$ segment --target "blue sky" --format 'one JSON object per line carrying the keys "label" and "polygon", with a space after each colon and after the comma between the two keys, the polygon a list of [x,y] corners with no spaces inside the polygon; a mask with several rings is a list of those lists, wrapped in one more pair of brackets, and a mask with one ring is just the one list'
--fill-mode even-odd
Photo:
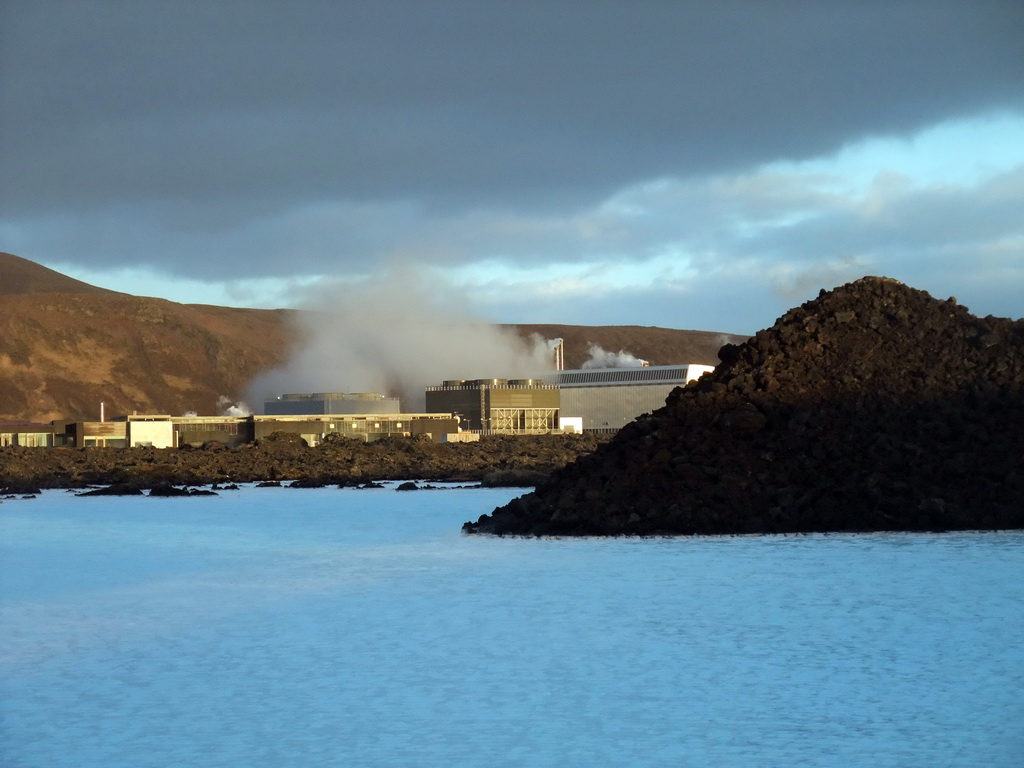
{"label": "blue sky", "polygon": [[343,288],[416,269],[478,316],[495,322],[652,325],[746,333],[768,326],[789,307],[864,274],[887,275],[941,298],[954,295],[978,315],[1024,316],[1024,7],[1015,2],[750,2],[438,3],[260,2],[14,2],[0,8],[0,157],[0,248],[98,285],[182,302],[266,307],[299,306],[326,281]]}

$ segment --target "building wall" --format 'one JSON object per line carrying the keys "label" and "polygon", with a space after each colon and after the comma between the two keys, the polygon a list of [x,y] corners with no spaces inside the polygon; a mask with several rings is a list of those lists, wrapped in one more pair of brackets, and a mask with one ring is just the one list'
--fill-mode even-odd
{"label": "building wall", "polygon": [[175,417],[171,419],[175,430],[175,446],[189,445],[197,448],[209,442],[216,442],[232,447],[251,442],[253,438],[252,422],[246,417]]}
{"label": "building wall", "polygon": [[27,431],[20,431],[8,430],[6,431],[0,431],[0,447],[20,446],[23,447],[52,447],[54,444],[54,436],[52,432]]}
{"label": "building wall", "polygon": [[292,417],[252,416],[254,437],[258,440],[277,432],[284,432],[301,436],[309,446],[319,445],[329,434],[367,442],[390,436],[428,435],[436,442],[440,442],[447,433],[457,432],[457,421],[449,414],[404,414],[397,413],[369,415],[335,414],[322,417],[311,415]]}
{"label": "building wall", "polygon": [[127,425],[127,443],[129,447],[149,446],[157,448],[166,448],[175,447],[175,438],[173,426],[169,418],[158,420],[136,420],[129,418]]}
{"label": "building wall", "polygon": [[698,378],[714,367],[702,365],[676,365],[672,366],[648,366],[633,368],[587,369],[561,371],[556,374],[561,397],[561,413],[568,417],[582,417],[584,431],[616,431],[641,415],[661,408],[669,394],[676,388]]}
{"label": "building wall", "polygon": [[445,386],[438,388],[428,388],[425,393],[425,409],[429,412],[439,412],[456,414],[460,419],[462,430],[479,430],[483,428],[483,420],[487,411],[485,391],[482,387]]}
{"label": "building wall", "polygon": [[103,422],[76,422],[67,424],[67,442],[74,447],[126,447],[127,423],[123,421],[117,422],[105,421]]}
{"label": "building wall", "polygon": [[311,446],[319,445],[327,435],[336,434],[356,440],[370,441],[389,436],[427,435],[436,442],[444,440],[446,435],[458,432],[458,421],[449,413],[409,414],[394,413],[369,415],[335,414],[326,415],[310,414],[295,416],[195,417],[146,416],[111,422],[77,422],[61,424],[59,437],[66,438],[69,445],[80,447],[116,447],[148,445],[159,448],[170,448],[185,445],[200,446],[211,441],[221,442],[232,447],[266,437],[275,432],[285,432],[299,435]]}
{"label": "building wall", "polygon": [[551,408],[558,409],[560,405],[560,394],[558,389],[554,387],[527,387],[511,386],[507,387],[492,387],[488,389],[489,401],[490,408]]}
{"label": "building wall", "polygon": [[399,399],[375,393],[311,393],[309,394],[285,394],[278,398],[269,399],[264,402],[264,415],[354,414],[391,414],[402,413]]}
{"label": "building wall", "polygon": [[668,394],[679,385],[671,384],[565,388],[561,394],[561,412],[568,417],[582,417],[583,431],[618,430],[644,413],[649,413],[663,406]]}
{"label": "building wall", "polygon": [[559,417],[559,428],[563,433],[578,434],[583,433],[583,421],[582,417]]}
{"label": "building wall", "polygon": [[558,431],[559,403],[559,390],[552,386],[545,386],[536,380],[519,380],[485,379],[484,380],[450,381],[439,387],[428,388],[425,393],[426,409],[449,411],[459,416],[462,429],[506,434],[523,433],[531,434]]}

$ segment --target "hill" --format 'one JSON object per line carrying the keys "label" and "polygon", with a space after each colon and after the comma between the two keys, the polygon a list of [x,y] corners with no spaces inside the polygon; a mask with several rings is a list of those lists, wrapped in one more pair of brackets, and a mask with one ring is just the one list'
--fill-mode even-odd
{"label": "hill", "polygon": [[8,253],[0,252],[0,296],[27,294],[34,293],[115,294],[116,292],[87,284],[25,259]]}
{"label": "hill", "polygon": [[237,399],[255,374],[279,364],[291,337],[286,320],[287,312],[184,305],[162,300],[99,291],[78,293],[32,293],[0,296],[0,419],[26,419],[43,422],[61,418],[98,420],[101,401],[109,415],[137,412],[182,414],[190,410],[207,414],[217,413],[220,398]]}
{"label": "hill", "polygon": [[[264,310],[181,304],[161,299],[134,296],[91,286],[12,254],[0,253],[0,420],[98,419],[101,401],[108,415],[130,413],[217,414],[223,400],[239,401],[252,378],[283,363],[297,338],[295,310]],[[714,364],[721,343],[742,339],[715,333],[658,328],[522,325],[513,327],[522,335],[565,339],[566,367],[578,367],[587,359],[591,342],[613,352],[625,350],[654,364],[691,363]]]}
{"label": "hill", "polygon": [[467,532],[545,535],[636,535],[835,531],[1024,528],[1024,439],[1017,425],[1024,421],[1024,321],[974,316],[952,299],[945,301],[885,278],[862,278],[794,309],[744,344],[721,348],[722,363],[710,374],[670,395],[665,407],[624,427],[608,444],[565,468],[533,492],[466,525]]}

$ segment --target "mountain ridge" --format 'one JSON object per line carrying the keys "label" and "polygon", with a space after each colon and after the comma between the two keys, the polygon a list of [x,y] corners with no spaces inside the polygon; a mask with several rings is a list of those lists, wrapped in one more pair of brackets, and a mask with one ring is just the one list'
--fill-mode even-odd
{"label": "mountain ridge", "polygon": [[86,283],[75,279],[24,258],[5,252],[0,252],[0,296],[36,293],[92,293],[115,294],[116,292]]}
{"label": "mountain ridge", "polygon": [[[249,383],[260,374],[284,364],[301,337],[296,320],[302,310],[241,308],[176,303],[165,299],[142,297],[89,285],[21,257],[0,252],[0,419],[41,421],[98,419],[102,401],[109,416],[129,413],[214,414],[244,398]],[[589,326],[530,324],[506,325],[526,340],[535,335],[564,339],[566,368],[580,367],[588,357],[591,343],[613,352],[626,351],[653,364],[692,363],[715,364],[720,346],[747,338],[739,335],[638,326]]]}

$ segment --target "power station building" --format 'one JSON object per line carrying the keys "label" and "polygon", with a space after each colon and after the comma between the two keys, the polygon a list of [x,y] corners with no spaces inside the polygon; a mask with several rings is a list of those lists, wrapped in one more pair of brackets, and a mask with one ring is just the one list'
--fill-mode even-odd
{"label": "power station building", "polygon": [[484,433],[511,434],[543,434],[559,431],[560,400],[558,387],[546,385],[539,379],[476,379],[472,380],[447,380],[440,386],[426,388],[426,410],[452,413],[458,417],[462,429]]}
{"label": "power station building", "polygon": [[246,424],[251,433],[247,437],[251,440],[258,440],[276,431],[285,431],[301,435],[308,445],[317,445],[331,434],[364,441],[370,441],[390,436],[410,436],[427,435],[437,442],[457,439],[458,422],[451,412],[417,413],[402,413],[399,398],[376,393],[294,393],[264,400],[264,415],[249,416]]}
{"label": "power station building", "polygon": [[252,429],[252,439],[258,440],[280,431],[298,434],[311,446],[319,445],[323,440],[332,435],[368,442],[386,437],[427,435],[435,442],[449,442],[458,430],[458,422],[452,414],[434,413],[405,414],[400,413],[363,415],[345,414],[281,416],[257,415],[246,417],[248,427]]}
{"label": "power station building", "polygon": [[566,431],[615,432],[641,415],[660,408],[672,390],[714,369],[711,365],[680,365],[561,370],[547,374],[550,385],[540,378],[451,380],[425,390],[426,413],[401,413],[398,399],[374,393],[333,393],[287,394],[265,401],[266,414],[241,416],[181,416],[139,414],[95,422],[53,422],[49,425],[10,422],[0,423],[0,446],[144,447],[167,448],[216,442],[231,446],[254,442],[279,431],[297,434],[313,447],[333,435],[369,442],[383,437],[425,435],[437,442],[476,440],[482,434],[548,434]]}
{"label": "power station building", "polygon": [[560,393],[561,412],[568,416],[582,417],[583,431],[614,432],[644,413],[649,413],[663,406],[668,395],[674,389],[700,377],[703,373],[713,370],[712,366],[691,364],[687,365],[649,366],[629,368],[583,369],[558,371],[553,374]]}
{"label": "power station building", "polygon": [[552,383],[546,385],[542,379],[499,379],[447,380],[441,386],[426,388],[426,410],[450,412],[459,417],[461,429],[484,433],[515,434],[539,434],[562,431],[572,423],[584,432],[615,432],[641,415],[662,407],[670,392],[712,370],[713,366],[686,364],[678,365],[561,370],[546,375]]}
{"label": "power station building", "polygon": [[345,414],[396,414],[401,412],[399,399],[376,393],[310,393],[308,394],[284,394],[264,401],[264,414],[269,415]]}

